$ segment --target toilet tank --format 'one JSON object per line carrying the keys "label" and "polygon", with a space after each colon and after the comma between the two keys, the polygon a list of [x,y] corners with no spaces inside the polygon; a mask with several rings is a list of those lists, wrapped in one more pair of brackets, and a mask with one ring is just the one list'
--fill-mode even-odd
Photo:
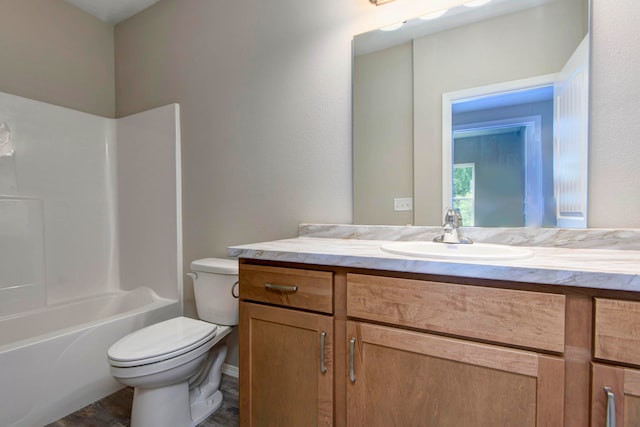
{"label": "toilet tank", "polygon": [[191,264],[191,270],[193,274],[189,274],[193,279],[197,314],[201,320],[221,325],[238,325],[238,261],[236,260],[213,258],[194,260]]}

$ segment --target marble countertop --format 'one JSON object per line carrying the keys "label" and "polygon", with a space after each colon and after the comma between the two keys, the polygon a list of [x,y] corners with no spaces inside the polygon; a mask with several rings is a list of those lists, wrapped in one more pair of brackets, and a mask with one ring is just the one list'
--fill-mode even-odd
{"label": "marble countertop", "polygon": [[229,247],[227,252],[230,257],[359,268],[497,280],[615,290],[640,292],[640,250],[585,249],[529,246],[535,256],[526,259],[494,261],[461,261],[422,258],[391,254],[379,249],[387,240],[367,240],[302,236],[296,238]]}

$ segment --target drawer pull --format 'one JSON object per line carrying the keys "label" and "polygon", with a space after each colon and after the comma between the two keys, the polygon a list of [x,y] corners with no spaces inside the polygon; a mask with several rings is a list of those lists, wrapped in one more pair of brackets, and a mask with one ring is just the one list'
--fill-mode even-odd
{"label": "drawer pull", "polygon": [[607,396],[606,417],[606,427],[616,427],[616,422],[615,395],[610,387],[604,387],[604,390]]}
{"label": "drawer pull", "polygon": [[270,283],[265,283],[265,287],[266,289],[277,290],[285,292],[289,292],[294,293],[298,290],[298,287],[294,285],[292,286],[279,285]]}
{"label": "drawer pull", "polygon": [[356,377],[355,379],[354,366],[354,358],[355,346],[356,338],[351,338],[349,345],[349,376],[351,383],[355,383]]}
{"label": "drawer pull", "polygon": [[327,370],[325,364],[325,347],[326,333],[327,332],[323,331],[320,334],[320,372],[323,374],[327,372]]}

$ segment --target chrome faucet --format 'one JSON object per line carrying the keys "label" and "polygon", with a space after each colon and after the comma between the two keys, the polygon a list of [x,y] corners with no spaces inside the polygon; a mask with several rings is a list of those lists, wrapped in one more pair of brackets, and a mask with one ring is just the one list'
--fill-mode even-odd
{"label": "chrome faucet", "polygon": [[466,237],[462,237],[460,229],[462,225],[462,217],[458,209],[448,208],[445,215],[442,230],[442,235],[438,236],[433,239],[434,242],[462,244],[473,244],[472,240]]}

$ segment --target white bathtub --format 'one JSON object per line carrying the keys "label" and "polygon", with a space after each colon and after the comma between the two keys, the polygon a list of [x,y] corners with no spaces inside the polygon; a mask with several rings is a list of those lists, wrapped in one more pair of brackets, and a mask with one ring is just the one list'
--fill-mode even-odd
{"label": "white bathtub", "polygon": [[133,291],[113,293],[88,299],[84,299],[0,319],[0,427],[31,427],[42,426],[58,419],[121,388],[111,377],[106,357],[107,350],[111,344],[132,331],[180,315],[179,301],[160,298],[150,289],[141,287]]}

